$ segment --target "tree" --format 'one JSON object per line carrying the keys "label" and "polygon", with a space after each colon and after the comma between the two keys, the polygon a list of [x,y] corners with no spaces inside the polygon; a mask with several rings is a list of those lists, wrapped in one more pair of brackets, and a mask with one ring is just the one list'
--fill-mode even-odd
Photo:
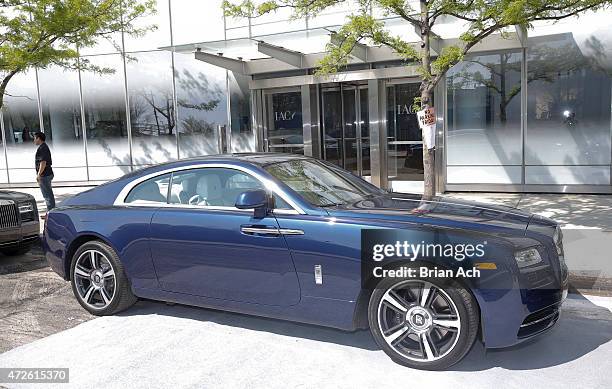
{"label": "tree", "polygon": [[140,36],[157,27],[153,26],[137,27],[134,22],[139,18],[155,12],[155,0],[0,0],[0,80],[0,109],[3,105],[7,86],[14,76],[31,68],[44,68],[54,65],[64,68],[105,73],[112,73],[111,69],[97,67],[84,58],[79,59],[78,49],[95,45],[99,39],[108,39],[116,48],[120,48],[113,38],[119,31],[132,36]]}
{"label": "tree", "polygon": [[[323,75],[337,72],[348,63],[354,47],[360,42],[389,46],[401,59],[420,62],[419,71],[422,78],[419,96],[415,102],[421,109],[433,106],[432,95],[434,88],[450,68],[462,60],[476,44],[495,33],[507,33],[509,28],[528,29],[535,21],[555,21],[579,15],[585,11],[610,7],[612,1],[608,0],[422,0],[418,2],[407,0],[274,0],[255,2],[248,0],[237,3],[225,0],[223,6],[225,14],[232,17],[256,17],[282,9],[291,9],[293,17],[298,18],[315,15],[331,7],[351,3],[354,10],[337,33],[337,39],[328,45],[325,57],[320,61],[317,73]],[[414,28],[421,36],[421,43],[416,45],[388,32],[383,22],[372,16],[372,8],[380,9],[387,16],[396,16],[406,21],[409,28]],[[464,22],[464,27],[460,34],[458,44],[443,43],[433,30],[437,22],[443,17],[452,17]],[[423,154],[424,176],[424,195],[430,196],[435,194],[434,151],[425,149]],[[437,53],[432,54],[432,48],[436,49]]]}

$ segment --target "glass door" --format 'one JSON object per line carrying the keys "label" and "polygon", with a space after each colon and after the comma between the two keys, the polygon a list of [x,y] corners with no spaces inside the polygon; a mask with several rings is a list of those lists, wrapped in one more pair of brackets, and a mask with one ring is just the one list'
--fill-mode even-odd
{"label": "glass door", "polygon": [[265,114],[265,151],[304,154],[302,107],[302,99],[300,89],[284,89],[282,90],[271,90],[265,92],[266,107]]}
{"label": "glass door", "polygon": [[367,103],[367,86],[340,84],[329,87],[325,87],[321,89],[322,121],[323,126],[322,137],[323,158],[359,175],[370,175],[369,130],[368,124],[369,120]]}
{"label": "glass door", "polygon": [[344,166],[344,152],[343,148],[344,130],[342,93],[340,86],[331,88],[325,88],[321,90],[322,110],[322,124],[323,128],[322,135],[323,139],[322,143],[323,153],[323,159],[338,165],[339,166]]}
{"label": "glass door", "polygon": [[420,96],[420,82],[415,82],[391,84],[387,88],[387,112],[388,146],[388,178],[391,186],[393,181],[399,181],[408,182],[423,181],[423,144],[421,131],[418,125],[417,113],[413,106],[415,97]]}

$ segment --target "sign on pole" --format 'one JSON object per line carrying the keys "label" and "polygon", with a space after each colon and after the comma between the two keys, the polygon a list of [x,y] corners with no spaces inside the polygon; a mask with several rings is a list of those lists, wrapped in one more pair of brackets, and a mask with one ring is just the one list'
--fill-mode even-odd
{"label": "sign on pole", "polygon": [[423,133],[423,138],[427,149],[433,149],[435,146],[435,133],[436,123],[435,110],[432,106],[428,108],[424,109],[417,112],[417,116],[419,125]]}

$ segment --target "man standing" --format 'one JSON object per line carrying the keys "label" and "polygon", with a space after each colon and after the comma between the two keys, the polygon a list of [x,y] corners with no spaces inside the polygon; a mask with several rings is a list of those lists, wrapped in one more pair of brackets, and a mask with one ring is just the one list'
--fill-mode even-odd
{"label": "man standing", "polygon": [[55,207],[55,200],[52,188],[52,181],[54,177],[52,169],[52,162],[50,149],[45,142],[46,138],[45,134],[41,132],[36,132],[34,138],[34,142],[38,147],[35,156],[35,165],[37,173],[37,180],[46,204],[48,211]]}

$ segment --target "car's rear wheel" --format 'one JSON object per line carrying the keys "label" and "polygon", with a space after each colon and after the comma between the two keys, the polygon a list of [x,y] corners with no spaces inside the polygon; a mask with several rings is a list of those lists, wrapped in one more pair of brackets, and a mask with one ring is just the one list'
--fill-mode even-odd
{"label": "car's rear wheel", "polygon": [[121,263],[117,254],[109,245],[99,241],[91,241],[81,245],[74,255],[71,264],[71,281],[74,294],[79,302],[86,310],[95,315],[111,315],[126,309],[135,303],[137,299],[133,294]]}
{"label": "car's rear wheel", "polygon": [[460,361],[470,350],[475,340],[479,326],[479,316],[476,302],[470,293],[455,281],[441,282],[437,280],[421,279],[384,279],[377,287],[370,298],[368,315],[370,328],[374,338],[384,352],[396,362],[414,368],[432,370],[444,369]]}

